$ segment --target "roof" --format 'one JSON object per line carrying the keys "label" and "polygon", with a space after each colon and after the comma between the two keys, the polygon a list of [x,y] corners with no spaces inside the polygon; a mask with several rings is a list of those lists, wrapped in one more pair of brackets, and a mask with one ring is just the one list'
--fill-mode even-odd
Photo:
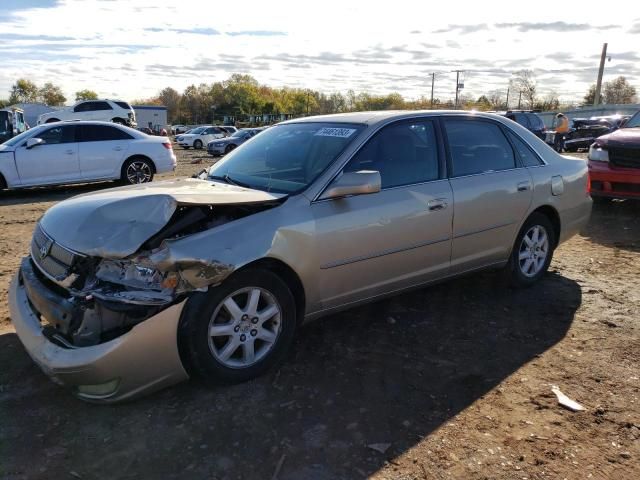
{"label": "roof", "polygon": [[165,106],[146,106],[136,105],[132,105],[132,108],[138,110],[167,110],[167,107]]}
{"label": "roof", "polygon": [[467,115],[473,115],[484,118],[493,118],[500,117],[494,114],[481,112],[460,110],[389,110],[385,111],[377,111],[355,112],[314,116],[294,119],[283,122],[280,124],[317,122],[340,123],[351,123],[373,125],[385,123],[389,120],[396,120],[406,118],[413,118],[419,116],[431,116],[452,115],[456,116]]}

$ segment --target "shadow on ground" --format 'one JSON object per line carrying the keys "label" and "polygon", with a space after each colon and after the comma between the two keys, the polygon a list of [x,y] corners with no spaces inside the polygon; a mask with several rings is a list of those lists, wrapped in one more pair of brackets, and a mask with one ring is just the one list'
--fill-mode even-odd
{"label": "shadow on ground", "polygon": [[55,202],[64,200],[73,196],[114,187],[121,186],[118,182],[101,182],[99,183],[89,183],[73,185],[68,185],[45,187],[36,187],[16,190],[4,191],[0,191],[0,205],[14,205],[29,204],[45,202]]}
{"label": "shadow on ground", "polygon": [[[527,290],[507,290],[496,275],[488,273],[409,293],[321,320],[300,330],[294,350],[280,370],[252,382],[231,387],[208,388],[193,381],[138,401],[118,406],[95,406],[81,402],[47,380],[28,358],[14,333],[0,336],[1,389],[0,454],[4,478],[44,479],[80,477],[84,479],[143,478],[271,478],[279,462],[283,463],[278,479],[315,479],[362,478],[380,469],[385,462],[412,447],[523,366],[562,339],[570,326],[581,299],[580,287],[572,280],[550,273],[539,285]],[[391,444],[384,454],[367,447],[378,442]]]}
{"label": "shadow on ground", "polygon": [[636,252],[640,252],[640,200],[600,200],[594,202],[591,219],[588,226],[582,234],[591,241],[602,245]]}

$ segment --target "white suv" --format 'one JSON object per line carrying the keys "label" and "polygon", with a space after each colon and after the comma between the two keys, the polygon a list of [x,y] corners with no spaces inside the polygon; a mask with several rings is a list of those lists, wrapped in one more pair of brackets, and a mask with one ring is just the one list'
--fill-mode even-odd
{"label": "white suv", "polygon": [[83,183],[90,181],[119,180],[126,184],[146,183],[151,181],[155,173],[170,172],[176,168],[176,159],[171,143],[166,137],[150,136],[131,128],[113,123],[80,121],[76,122],[59,122],[37,126],[11,139],[0,145],[0,189],[60,184]]}
{"label": "white suv", "polygon": [[78,102],[72,106],[51,112],[46,113],[38,117],[37,125],[65,120],[88,120],[113,122],[134,127],[137,125],[133,108],[126,102],[118,100],[112,100],[104,99],[102,100],[90,100]]}

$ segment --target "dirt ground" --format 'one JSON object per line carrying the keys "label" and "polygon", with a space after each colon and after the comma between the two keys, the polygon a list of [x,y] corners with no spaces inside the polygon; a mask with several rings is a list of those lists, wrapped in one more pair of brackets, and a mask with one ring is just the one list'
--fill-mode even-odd
{"label": "dirt ground", "polygon": [[[640,202],[617,202],[594,206],[592,221],[583,233],[558,248],[548,276],[534,288],[518,291],[506,289],[495,272],[475,275],[332,316],[303,328],[285,365],[255,381],[231,387],[209,388],[193,380],[132,403],[115,406],[97,406],[83,403],[49,381],[31,361],[11,328],[6,302],[7,286],[28,246],[34,223],[53,203],[109,184],[0,193],[0,477],[6,479],[347,479],[371,477],[397,479],[533,479],[640,478]],[[211,163],[205,153],[180,151],[178,175],[189,175]],[[574,413],[558,406],[551,384],[584,405],[587,411]]]}

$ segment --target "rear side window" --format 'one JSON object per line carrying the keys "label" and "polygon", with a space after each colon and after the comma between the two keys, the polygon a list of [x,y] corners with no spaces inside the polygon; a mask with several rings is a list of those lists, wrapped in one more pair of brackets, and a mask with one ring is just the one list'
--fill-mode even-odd
{"label": "rear side window", "polygon": [[84,102],[79,104],[74,107],[74,112],[82,112],[89,111],[91,102]]}
{"label": "rear side window", "polygon": [[74,126],[59,126],[48,129],[35,137],[44,140],[45,144],[54,144],[71,143],[75,142],[74,130]]}
{"label": "rear side window", "polygon": [[544,124],[542,120],[535,114],[533,113],[528,115],[527,116],[530,124],[532,128],[537,129],[544,129]]}
{"label": "rear side window", "polygon": [[115,104],[124,109],[130,110],[131,108],[131,107],[128,103],[119,101],[116,101]]}
{"label": "rear side window", "polygon": [[96,111],[101,110],[112,110],[112,108],[109,104],[108,102],[101,101],[97,101],[95,102],[91,102],[93,107],[90,109]]}
{"label": "rear side window", "polygon": [[526,114],[522,113],[515,113],[514,116],[515,121],[526,128],[530,128],[531,126],[528,119]]}
{"label": "rear side window", "polygon": [[446,119],[445,126],[452,165],[452,176],[455,177],[478,174],[487,172],[511,169],[516,167],[513,149],[499,127],[492,123],[486,121]]}
{"label": "rear side window", "polygon": [[366,143],[347,164],[344,171],[349,172],[364,170],[373,170],[381,172],[382,189],[440,179],[439,170],[438,150],[433,122],[426,120],[412,122],[402,122],[385,127]]}
{"label": "rear side window", "polygon": [[542,161],[531,149],[528,145],[518,137],[510,131],[507,131],[507,135],[513,144],[524,166],[529,167],[544,165]]}
{"label": "rear side window", "polygon": [[118,140],[123,140],[132,139],[133,137],[124,131],[117,128],[104,125],[77,125],[78,133],[78,141],[81,142],[109,141]]}

